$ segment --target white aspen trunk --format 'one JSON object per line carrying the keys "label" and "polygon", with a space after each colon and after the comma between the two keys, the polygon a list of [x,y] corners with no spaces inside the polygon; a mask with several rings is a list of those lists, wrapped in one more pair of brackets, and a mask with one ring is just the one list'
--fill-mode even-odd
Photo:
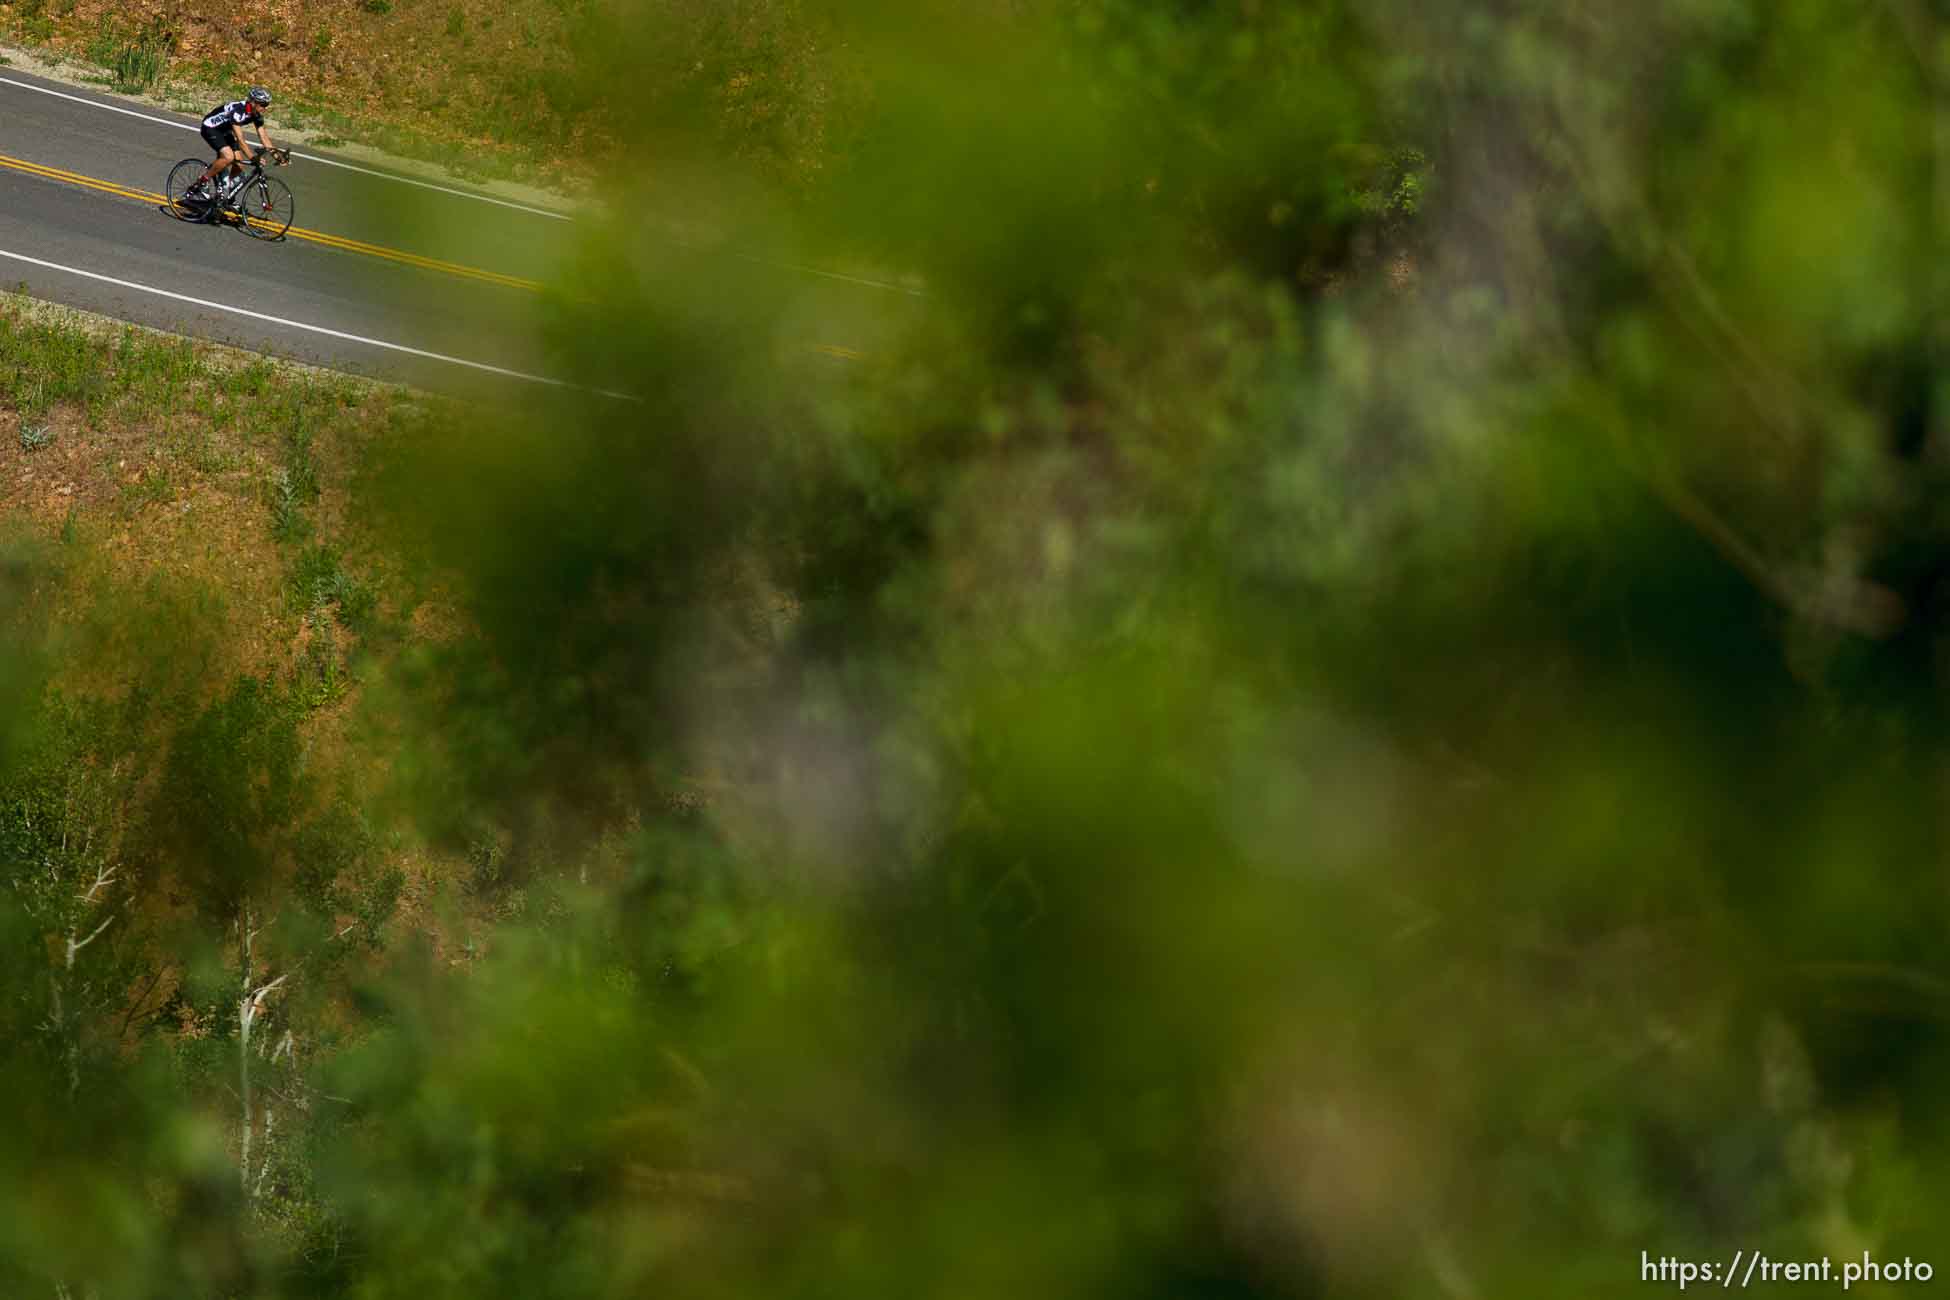
{"label": "white aspen trunk", "polygon": [[240,1184],[248,1195],[250,1187],[249,1171],[252,1137],[252,1109],[249,1067],[249,1037],[252,1018],[250,999],[248,995],[240,1002],[240,1094],[242,1107],[240,1141]]}
{"label": "white aspen trunk", "polygon": [[247,1198],[254,1194],[251,1172],[251,1153],[254,1125],[249,1062],[252,1030],[268,996],[279,988],[289,976],[289,972],[252,990],[254,937],[258,930],[251,928],[251,915],[247,908],[238,924],[241,937],[242,995],[238,1006],[241,1121],[240,1130],[240,1186]]}
{"label": "white aspen trunk", "polygon": [[[77,1096],[79,1084],[79,1037],[66,1023],[63,993],[71,983],[76,958],[79,952],[103,933],[115,918],[111,916],[103,920],[86,938],[77,941],[75,928],[70,928],[67,938],[63,970],[52,982],[52,998],[55,1030],[61,1037],[67,1066],[70,1100]],[[84,902],[92,902],[97,892],[113,878],[113,872],[99,874],[95,883],[82,897]]]}
{"label": "white aspen trunk", "polygon": [[[72,1030],[66,1022],[64,993],[71,984],[77,955],[105,931],[114,919],[112,915],[104,919],[85,939],[77,939],[78,925],[71,925],[67,934],[62,970],[50,980],[54,1029],[62,1040],[67,1068],[70,1103],[77,1097],[79,1088],[79,1049],[78,1026]],[[105,865],[98,868],[95,879],[87,890],[77,896],[84,905],[95,903],[98,896],[115,878],[115,871]],[[72,1300],[73,1294],[65,1280],[56,1280],[56,1300]],[[98,1294],[91,1285],[85,1294],[91,1300]]]}
{"label": "white aspen trunk", "polygon": [[250,1033],[255,1016],[250,986],[252,971],[252,948],[255,932],[250,926],[250,915],[247,908],[240,922],[242,983],[243,996],[239,1004],[239,1045],[241,1120],[240,1141],[240,1184],[247,1196],[250,1190],[249,1171],[253,1124],[249,1066]]}

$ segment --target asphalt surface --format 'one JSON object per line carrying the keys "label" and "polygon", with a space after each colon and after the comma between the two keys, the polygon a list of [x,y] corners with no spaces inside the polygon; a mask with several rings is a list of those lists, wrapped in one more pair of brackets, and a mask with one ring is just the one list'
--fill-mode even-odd
{"label": "asphalt surface", "polygon": [[[543,343],[542,313],[589,224],[460,185],[408,163],[382,166],[299,144],[286,168],[267,168],[295,192],[293,236],[274,243],[251,238],[238,228],[181,222],[158,203],[111,189],[161,196],[167,172],[182,157],[209,157],[192,118],[0,67],[0,284],[40,298],[149,326],[305,362],[442,391],[478,394],[564,379],[570,369]],[[876,318],[913,307],[912,296],[861,281],[779,267],[772,272],[793,286],[779,323],[790,344],[824,352],[842,366],[868,342]],[[320,239],[366,244],[372,251],[354,251]],[[56,168],[76,179],[56,179],[33,168]],[[280,139],[275,106],[268,121],[274,142]],[[433,259],[452,269],[433,269],[408,259]],[[615,376],[615,388],[628,392],[630,376]]]}

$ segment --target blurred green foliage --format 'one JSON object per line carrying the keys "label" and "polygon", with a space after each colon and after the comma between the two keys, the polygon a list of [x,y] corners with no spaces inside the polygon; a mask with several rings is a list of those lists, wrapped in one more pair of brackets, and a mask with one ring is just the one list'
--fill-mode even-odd
{"label": "blurred green foliage", "polygon": [[[363,694],[386,797],[309,786],[300,714],[266,681],[212,688],[118,742],[79,741],[22,603],[4,759],[7,1087],[31,1123],[0,1139],[7,1289],[136,1296],[1432,1296],[1608,1294],[1638,1287],[1640,1256],[1932,1256],[1946,1209],[1946,619],[1942,24],[1929,6],[1658,0],[1626,15],[1558,5],[1166,3],[804,6],[756,3],[590,13],[583,76],[641,78],[643,180],[624,178],[548,322],[565,362],[596,388],[629,376],[641,405],[582,395],[413,430],[382,445],[361,497],[409,580],[447,593],[465,630],[407,645]],[[654,188],[691,194],[731,238],[919,275],[926,299],[886,320],[887,348],[844,376],[775,358],[771,330],[805,303],[772,268],[658,245],[630,205]],[[70,925],[19,883],[85,868],[51,851],[56,827],[117,828],[114,754],[155,760],[126,796],[148,831],[126,879],[149,946],[86,951],[98,1009],[48,1021]],[[85,1087],[63,1063],[124,1012],[109,956],[168,970],[173,1009],[131,1047],[91,1046]],[[287,970],[258,1055],[262,1163],[237,1168],[238,997]],[[294,595],[363,627],[377,600],[322,546],[299,557]],[[403,842],[449,867],[398,922]],[[817,153],[821,179],[781,195],[765,151]],[[743,75],[764,105],[730,128],[709,99]]]}

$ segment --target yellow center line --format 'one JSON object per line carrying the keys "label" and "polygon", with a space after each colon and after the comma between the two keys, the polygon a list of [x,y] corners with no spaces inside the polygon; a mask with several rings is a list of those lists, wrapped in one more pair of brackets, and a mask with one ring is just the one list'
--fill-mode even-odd
{"label": "yellow center line", "polygon": [[[395,261],[429,270],[475,279],[532,292],[540,292],[544,287],[540,282],[377,246],[348,238],[300,228],[293,226],[285,232],[289,236],[348,251]],[[254,224],[267,224],[251,218]]]}
{"label": "yellow center line", "polygon": [[145,193],[112,183],[98,180],[60,169],[0,155],[0,165],[47,178],[71,183],[126,197],[164,202],[163,196]]}
{"label": "yellow center line", "polygon": [[[367,243],[346,237],[292,226],[284,232],[288,236],[325,246],[438,272],[533,292],[544,289],[540,282],[471,267]],[[167,196],[93,178],[75,172],[0,154],[1,167],[142,202],[168,206]],[[814,344],[812,350],[846,360],[863,360],[865,353],[834,345]],[[251,224],[266,227],[273,224],[247,217]]]}

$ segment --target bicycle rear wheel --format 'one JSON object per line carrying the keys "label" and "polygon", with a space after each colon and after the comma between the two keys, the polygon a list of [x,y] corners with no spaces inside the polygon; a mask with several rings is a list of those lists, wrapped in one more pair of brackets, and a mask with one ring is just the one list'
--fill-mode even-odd
{"label": "bicycle rear wheel", "polygon": [[207,202],[187,199],[186,195],[191,186],[201,178],[207,167],[206,161],[187,157],[173,167],[166,182],[165,194],[172,213],[182,220],[193,221],[207,220],[209,211]]}
{"label": "bicycle rear wheel", "polygon": [[243,230],[254,237],[269,240],[282,239],[291,222],[294,210],[294,201],[290,190],[284,183],[272,177],[258,176],[248,180],[232,202],[243,218]]}

